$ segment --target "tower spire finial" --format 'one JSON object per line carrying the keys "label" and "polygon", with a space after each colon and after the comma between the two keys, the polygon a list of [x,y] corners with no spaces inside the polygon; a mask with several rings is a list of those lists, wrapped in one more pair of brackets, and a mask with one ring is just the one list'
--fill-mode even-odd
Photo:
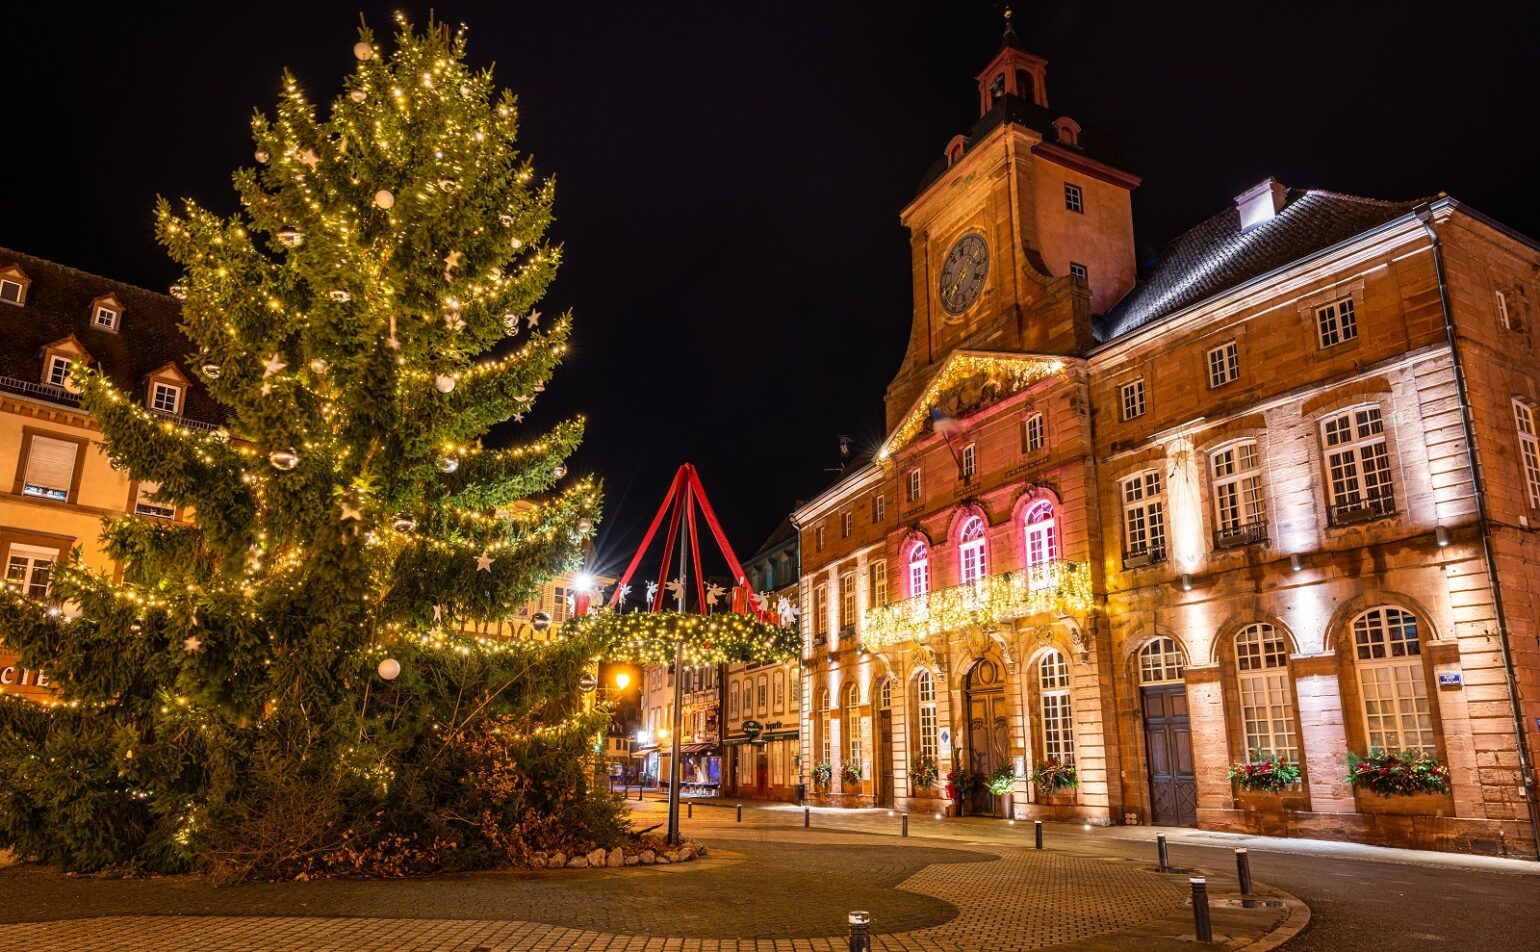
{"label": "tower spire finial", "polygon": [[1003,40],[1004,45],[1011,45],[1017,38],[1012,20],[1012,8],[1008,2],[1003,8],[1004,27]]}

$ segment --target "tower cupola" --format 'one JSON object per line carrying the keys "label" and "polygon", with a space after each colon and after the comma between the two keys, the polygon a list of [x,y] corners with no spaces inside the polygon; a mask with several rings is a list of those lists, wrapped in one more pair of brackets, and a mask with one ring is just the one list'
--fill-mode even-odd
{"label": "tower cupola", "polygon": [[1047,108],[1046,81],[1046,60],[1026,50],[1020,43],[1012,24],[1011,11],[1008,6],[1005,11],[1005,27],[1000,50],[985,69],[977,77],[980,99],[980,116],[984,115],[1005,95],[1015,95],[1030,100],[1039,106]]}

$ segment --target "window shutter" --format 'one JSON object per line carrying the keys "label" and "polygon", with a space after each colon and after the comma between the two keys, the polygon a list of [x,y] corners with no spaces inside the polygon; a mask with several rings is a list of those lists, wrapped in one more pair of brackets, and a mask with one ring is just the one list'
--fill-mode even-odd
{"label": "window shutter", "polygon": [[66,493],[72,486],[76,456],[79,448],[74,442],[34,435],[31,441],[26,467],[25,484]]}

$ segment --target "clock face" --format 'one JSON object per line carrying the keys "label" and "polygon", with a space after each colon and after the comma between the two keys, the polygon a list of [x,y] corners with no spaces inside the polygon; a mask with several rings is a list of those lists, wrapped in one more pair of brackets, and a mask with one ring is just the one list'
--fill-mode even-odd
{"label": "clock face", "polygon": [[951,315],[961,315],[976,302],[984,287],[989,267],[989,249],[983,238],[977,234],[968,234],[957,240],[946,255],[940,275],[938,290],[943,309]]}

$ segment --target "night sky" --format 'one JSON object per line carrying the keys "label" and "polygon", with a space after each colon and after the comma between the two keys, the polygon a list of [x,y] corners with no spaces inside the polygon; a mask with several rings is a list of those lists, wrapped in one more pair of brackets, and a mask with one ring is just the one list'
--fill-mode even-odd
{"label": "night sky", "polygon": [[[1000,45],[1000,5],[989,1],[721,3],[439,2],[440,17],[470,25],[471,55],[522,99],[522,144],[558,182],[555,235],[567,260],[542,309],[576,311],[575,347],[533,419],[537,426],[578,410],[590,416],[587,443],[572,464],[607,479],[607,517],[598,541],[601,569],[624,562],[680,461],[696,463],[741,557],[751,553],[788,510],[830,480],[840,432],[867,446],[881,440],[883,390],[900,362],[910,323],[908,239],[896,220],[926,166],[978,116],[974,77]],[[1116,136],[1144,185],[1134,195],[1140,260],[1271,173],[1283,182],[1396,200],[1445,191],[1519,230],[1540,236],[1540,206],[1525,129],[1535,99],[1536,23],[1518,23],[1510,5],[1443,4],[1435,20],[1395,3],[1229,4],[1183,16],[1181,4],[1017,3],[1016,29],[1027,47],[1049,59],[1048,96],[1053,108]],[[108,4],[104,12],[58,1],[7,10],[0,73],[6,133],[0,151],[0,244],[159,290],[176,277],[150,230],[153,197],[187,195],[221,211],[234,208],[229,171],[252,160],[247,125],[253,107],[271,111],[285,65],[317,100],[330,100],[350,68],[360,8],[377,32],[389,34],[395,8],[425,21],[427,4],[229,3],[161,14],[154,4]]]}

